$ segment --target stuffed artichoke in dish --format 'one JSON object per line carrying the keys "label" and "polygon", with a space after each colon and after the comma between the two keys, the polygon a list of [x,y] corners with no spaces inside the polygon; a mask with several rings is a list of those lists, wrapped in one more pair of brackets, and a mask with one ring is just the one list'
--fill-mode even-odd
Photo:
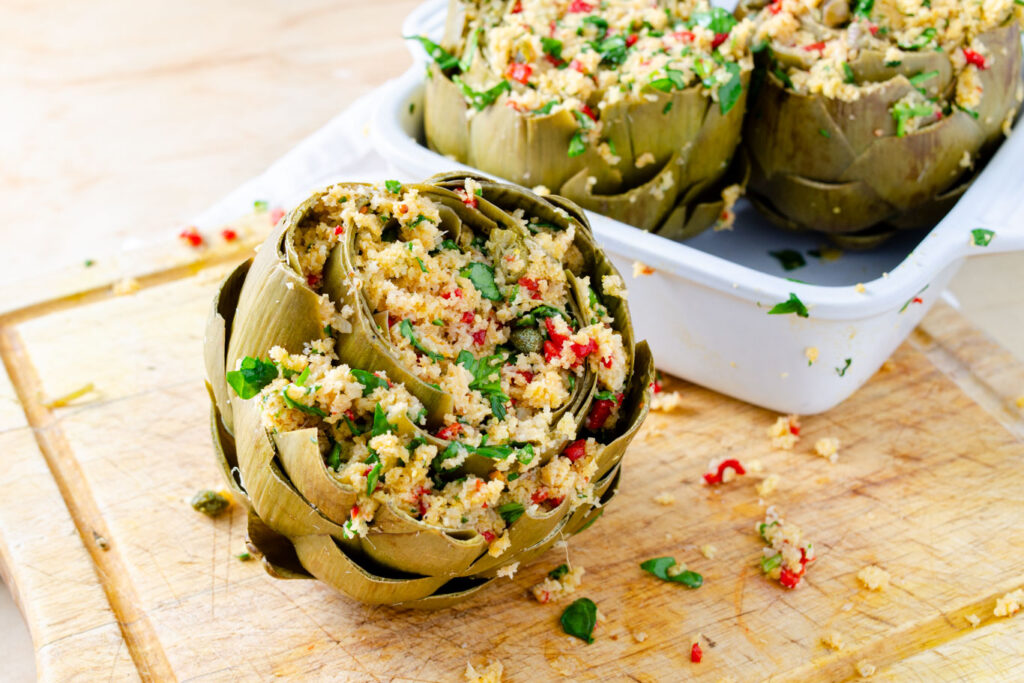
{"label": "stuffed artichoke in dish", "polygon": [[654,366],[646,343],[635,343],[622,280],[596,246],[582,212],[569,202],[474,176],[450,174],[419,184],[336,184],[316,193],[287,216],[255,257],[228,277],[215,300],[207,329],[206,361],[213,406],[214,443],[235,495],[249,506],[249,536],[270,572],[282,577],[315,577],[362,602],[433,608],[447,606],[481,589],[501,570],[509,572],[592,522],[616,490],[621,457],[647,413]]}
{"label": "stuffed artichoke in dish", "polygon": [[704,2],[653,2],[649,0],[450,0],[445,37],[440,44],[419,36],[433,62],[428,68],[424,108],[426,143],[451,158],[539,191],[557,193],[588,209],[671,238],[689,237],[719,221],[730,220],[731,206],[739,196],[744,166],[730,166],[740,137],[752,64],[748,46],[752,25]]}
{"label": "stuffed artichoke in dish", "polygon": [[759,208],[777,223],[787,228],[821,231],[845,247],[874,247],[900,230],[930,227],[957,201],[1011,125],[1021,102],[1021,8],[1012,0],[961,2],[957,0],[746,0],[737,13],[756,22],[753,46],[763,82],[757,87],[745,125],[744,144],[751,166],[750,195]]}

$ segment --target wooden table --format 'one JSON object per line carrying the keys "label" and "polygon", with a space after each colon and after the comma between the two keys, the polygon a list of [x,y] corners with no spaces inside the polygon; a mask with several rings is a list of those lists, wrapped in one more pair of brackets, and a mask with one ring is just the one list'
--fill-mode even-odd
{"label": "wooden table", "polygon": [[[836,680],[852,676],[862,658],[890,679],[954,680],[982,675],[1024,676],[1024,618],[997,619],[991,616],[994,597],[1024,584],[1023,495],[1024,420],[1013,401],[1024,392],[1023,367],[945,306],[935,310],[884,371],[848,403],[825,416],[805,419],[805,440],[794,454],[772,451],[763,432],[774,416],[685,384],[685,410],[652,417],[628,457],[622,492],[599,523],[571,543],[572,558],[589,570],[581,593],[596,600],[607,617],[594,646],[571,641],[557,630],[558,607],[531,603],[525,589],[564,558],[552,553],[463,607],[436,615],[359,607],[311,582],[274,582],[254,563],[238,562],[245,530],[238,512],[212,523],[190,511],[185,501],[197,488],[218,484],[208,441],[200,353],[203,318],[216,281],[249,245],[195,253],[173,239],[184,221],[274,159],[358,95],[404,69],[407,59],[397,27],[414,2],[175,3],[168,5],[105,1],[64,9],[58,22],[49,3],[0,6],[3,99],[23,104],[4,111],[0,150],[4,157],[5,248],[20,257],[0,274],[0,451],[6,475],[0,483],[0,566],[32,628],[40,677],[52,680],[291,677],[372,680],[454,680],[469,660],[498,656],[516,681],[605,676],[654,680],[784,677]],[[763,513],[750,479],[713,492],[697,485],[708,459],[728,454],[759,461],[786,480],[770,498],[823,549],[803,588],[790,594],[763,580],[753,566],[760,548],[752,526]],[[657,582],[637,570],[639,560],[671,554],[705,574],[708,583],[696,592]],[[864,591],[853,576],[869,562],[890,570],[894,584],[882,593]],[[836,466],[808,454],[818,436],[840,436],[845,446]],[[99,390],[66,408],[47,409],[44,402],[89,381]],[[115,298],[109,286],[127,272],[139,276],[142,292]],[[834,628],[843,634],[848,648],[831,654],[818,640]],[[700,633],[707,653],[701,666],[688,663],[689,644]],[[650,496],[665,489],[677,495],[674,507],[652,506]],[[713,560],[696,551],[707,542],[719,548]],[[147,247],[121,253],[123,242]],[[984,620],[973,630],[968,613]]]}

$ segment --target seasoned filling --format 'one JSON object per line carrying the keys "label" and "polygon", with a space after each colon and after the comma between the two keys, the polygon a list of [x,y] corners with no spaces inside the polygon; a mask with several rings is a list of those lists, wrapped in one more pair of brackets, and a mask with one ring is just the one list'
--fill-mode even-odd
{"label": "seasoned filling", "polygon": [[790,589],[796,588],[802,580],[808,564],[815,560],[812,544],[802,538],[802,532],[797,526],[782,519],[772,505],[767,510],[764,522],[758,524],[756,529],[760,537],[766,544],[760,562],[761,571],[771,579],[776,580],[783,586]]}

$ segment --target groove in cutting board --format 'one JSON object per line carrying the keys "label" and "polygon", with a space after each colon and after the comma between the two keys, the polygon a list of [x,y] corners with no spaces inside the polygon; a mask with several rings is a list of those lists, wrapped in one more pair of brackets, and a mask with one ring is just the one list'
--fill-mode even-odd
{"label": "groove in cutting board", "polygon": [[43,455],[74,522],[83,543],[93,560],[98,577],[110,605],[118,620],[124,640],[142,679],[156,681],[174,680],[175,676],[153,627],[145,613],[138,608],[138,599],[123,565],[116,546],[100,548],[110,536],[99,510],[89,491],[79,484],[85,481],[79,466],[51,412],[37,401],[41,393],[41,384],[17,331],[9,326],[0,326],[0,355],[31,427],[40,451]]}

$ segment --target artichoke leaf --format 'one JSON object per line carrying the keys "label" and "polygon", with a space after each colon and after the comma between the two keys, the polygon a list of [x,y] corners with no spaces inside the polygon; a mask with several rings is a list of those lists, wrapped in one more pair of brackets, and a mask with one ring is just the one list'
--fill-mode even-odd
{"label": "artichoke leaf", "polygon": [[392,504],[388,503],[378,508],[371,531],[361,539],[361,546],[366,555],[382,566],[407,573],[450,577],[460,575],[487,549],[486,541],[473,530],[449,530],[416,520]]}
{"label": "artichoke leaf", "polygon": [[231,335],[231,329],[239,296],[252,262],[250,258],[236,268],[222,283],[215,297],[208,317],[204,341],[204,358],[208,389],[213,394],[215,406],[226,430],[229,434],[233,427],[233,421],[229,389],[226,380],[226,366],[227,340]]}
{"label": "artichoke leaf", "polygon": [[291,483],[302,497],[312,505],[326,518],[339,525],[344,523],[349,518],[351,507],[356,503],[357,493],[354,488],[343,484],[328,472],[318,445],[316,428],[307,428],[299,430],[274,434],[272,436],[283,469]]}

